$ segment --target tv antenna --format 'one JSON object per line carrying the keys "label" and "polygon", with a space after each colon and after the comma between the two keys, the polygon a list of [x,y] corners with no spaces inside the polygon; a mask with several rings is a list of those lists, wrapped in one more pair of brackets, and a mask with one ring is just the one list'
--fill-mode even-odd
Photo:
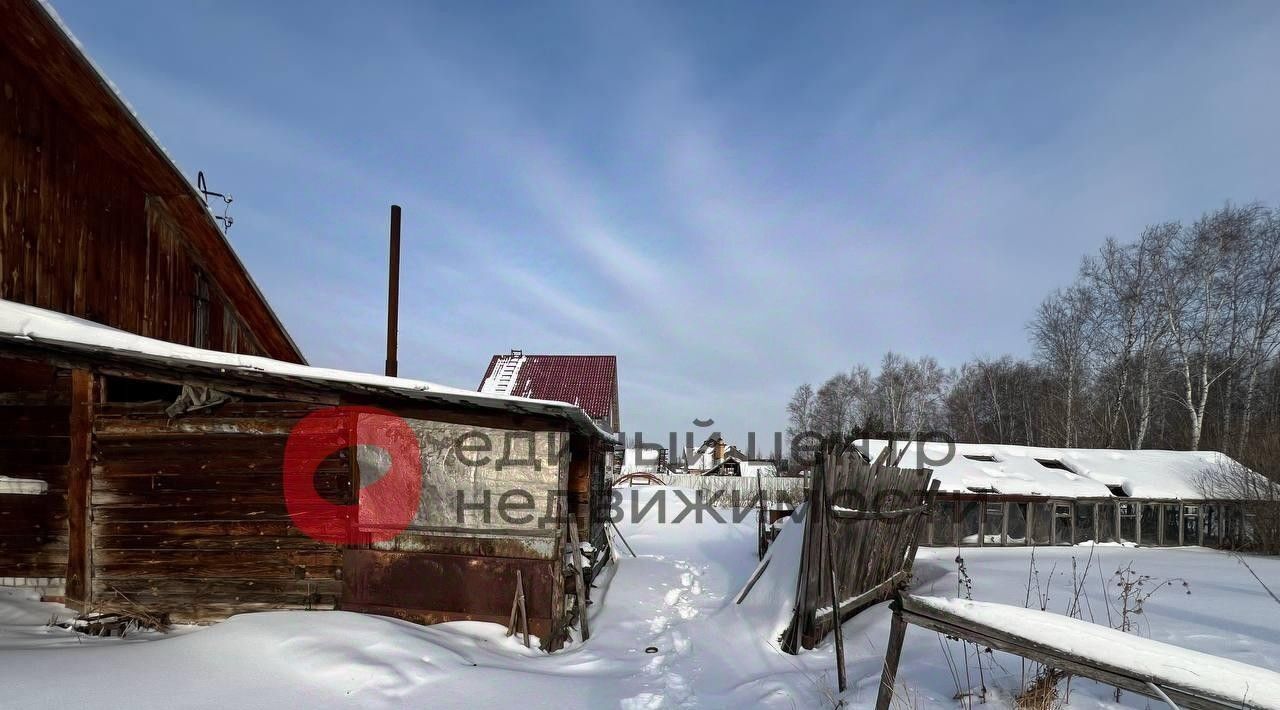
{"label": "tv antenna", "polygon": [[228,233],[235,220],[229,214],[229,208],[234,199],[231,195],[213,191],[207,189],[206,179],[203,171],[198,171],[197,182],[197,189],[202,195],[205,207],[209,209],[209,199],[211,196],[221,199],[223,203],[223,211],[222,215],[214,215],[214,219],[221,222],[225,233]]}

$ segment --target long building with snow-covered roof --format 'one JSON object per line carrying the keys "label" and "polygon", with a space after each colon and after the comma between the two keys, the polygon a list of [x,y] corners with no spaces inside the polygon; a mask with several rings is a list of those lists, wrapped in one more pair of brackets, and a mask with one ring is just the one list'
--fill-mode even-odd
{"label": "long building with snow-covered roof", "polygon": [[925,545],[1065,545],[1092,541],[1117,544],[1233,546],[1241,543],[1249,519],[1240,499],[1271,495],[1271,484],[1222,453],[1210,451],[1176,451],[1085,449],[913,441],[892,443],[885,440],[861,439],[854,442],[856,452],[870,462],[884,455],[887,461],[908,468],[929,468],[940,485]]}

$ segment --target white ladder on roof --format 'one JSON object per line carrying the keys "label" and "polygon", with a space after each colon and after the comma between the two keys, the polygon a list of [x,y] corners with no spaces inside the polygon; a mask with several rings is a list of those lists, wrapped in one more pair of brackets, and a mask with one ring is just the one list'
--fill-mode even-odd
{"label": "white ladder on roof", "polygon": [[510,394],[514,386],[515,377],[519,370],[523,357],[521,356],[512,355],[502,360],[495,381],[494,392],[502,394]]}

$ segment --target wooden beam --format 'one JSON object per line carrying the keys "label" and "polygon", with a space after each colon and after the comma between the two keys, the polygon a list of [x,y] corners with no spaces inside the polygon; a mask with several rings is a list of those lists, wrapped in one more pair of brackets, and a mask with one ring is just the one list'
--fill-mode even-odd
{"label": "wooden beam", "polygon": [[91,564],[92,539],[90,505],[93,410],[96,396],[96,378],[90,370],[76,369],[71,372],[72,397],[69,426],[70,440],[67,474],[68,550],[65,594],[68,604],[86,611],[92,601]]}
{"label": "wooden beam", "polygon": [[937,494],[941,484],[941,480],[933,479],[928,489],[926,500],[924,507],[929,513],[918,517],[917,526],[910,544],[907,558],[902,571],[909,575],[913,569],[915,560],[920,544],[920,532],[932,528],[932,515],[936,513],[935,503]]}
{"label": "wooden beam", "polygon": [[977,546],[981,548],[985,546],[987,511],[987,504],[985,500],[977,502],[978,522],[978,533]]}
{"label": "wooden beam", "polygon": [[962,530],[963,502],[956,502],[953,506],[952,520],[951,531],[952,529],[951,540],[951,544],[957,547],[961,545]]}
{"label": "wooden beam", "polygon": [[1121,514],[1121,504],[1117,501],[1112,504],[1114,512],[1115,532],[1115,539],[1117,543],[1123,542],[1123,535],[1122,526],[1123,520]]}
{"label": "wooden beam", "polygon": [[907,623],[901,612],[901,604],[895,600],[893,604],[893,613],[891,621],[890,633],[875,710],[889,710],[894,694],[894,687],[896,683],[896,676],[900,660],[902,647],[904,643]]}
{"label": "wooden beam", "polygon": [[909,508],[886,511],[867,511],[843,509],[837,506],[831,506],[830,512],[836,519],[847,520],[881,520],[901,518],[912,514],[919,513],[927,509],[927,505],[923,504]]}
{"label": "wooden beam", "polygon": [[567,520],[569,539],[573,547],[572,558],[577,596],[580,626],[583,641],[589,640],[590,636],[588,617],[588,590],[584,581],[580,539],[578,534],[576,520],[571,514]]}
{"label": "wooden beam", "polygon": [[[839,583],[839,576],[836,569],[834,550],[834,542],[832,538],[832,525],[829,517],[823,524],[825,560],[828,571],[830,588],[829,597],[834,616],[833,621],[833,630],[835,638],[835,642],[838,688],[840,693],[845,693],[847,686],[844,646],[841,618],[838,612],[840,594]],[[823,501],[829,511],[832,509],[824,493]]]}
{"label": "wooden beam", "polygon": [[[1241,698],[1218,698],[1208,696],[1194,689],[1181,687],[1159,678],[1145,678],[1134,676],[1127,670],[1102,661],[1024,639],[994,627],[977,623],[970,619],[919,603],[910,595],[902,595],[893,604],[900,610],[904,621],[949,636],[1010,653],[1035,661],[1047,667],[1059,669],[1075,675],[1092,679],[1157,700],[1163,700],[1151,687],[1153,683],[1181,707],[1196,710],[1217,710],[1251,707]],[[891,628],[891,642],[896,629]]]}

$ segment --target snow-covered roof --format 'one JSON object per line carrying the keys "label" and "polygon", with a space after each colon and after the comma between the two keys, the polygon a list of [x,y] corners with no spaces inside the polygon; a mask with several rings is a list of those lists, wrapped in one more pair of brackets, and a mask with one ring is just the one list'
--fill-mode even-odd
{"label": "snow-covered roof", "polygon": [[703,448],[687,448],[685,452],[684,462],[687,469],[704,471],[715,465],[714,455],[711,450]]}
{"label": "snow-covered roof", "polygon": [[[1166,499],[1204,499],[1197,482],[1205,472],[1225,466],[1239,466],[1232,459],[1216,451],[1194,451],[1077,449],[985,444],[949,444],[938,442],[898,442],[895,447],[899,451],[906,447],[900,466],[911,468],[930,468],[942,492],[1067,497],[1073,498],[1110,497],[1121,491],[1128,497]],[[887,441],[861,439],[854,445],[873,461],[887,445]]]}
{"label": "snow-covered roof", "polygon": [[758,475],[765,478],[778,476],[777,468],[775,463],[771,461],[759,460],[748,461],[740,462],[739,467],[740,475],[745,478],[754,478]]}
{"label": "snow-covered roof", "polygon": [[18,343],[80,353],[88,358],[110,356],[146,364],[180,364],[188,368],[201,369],[224,375],[252,375],[323,384],[358,386],[361,391],[414,399],[475,406],[524,413],[558,416],[571,421],[584,431],[591,431],[611,441],[615,436],[598,425],[579,407],[559,402],[483,393],[417,380],[294,364],[263,357],[200,349],[141,336],[61,313],[0,299],[0,345]]}

